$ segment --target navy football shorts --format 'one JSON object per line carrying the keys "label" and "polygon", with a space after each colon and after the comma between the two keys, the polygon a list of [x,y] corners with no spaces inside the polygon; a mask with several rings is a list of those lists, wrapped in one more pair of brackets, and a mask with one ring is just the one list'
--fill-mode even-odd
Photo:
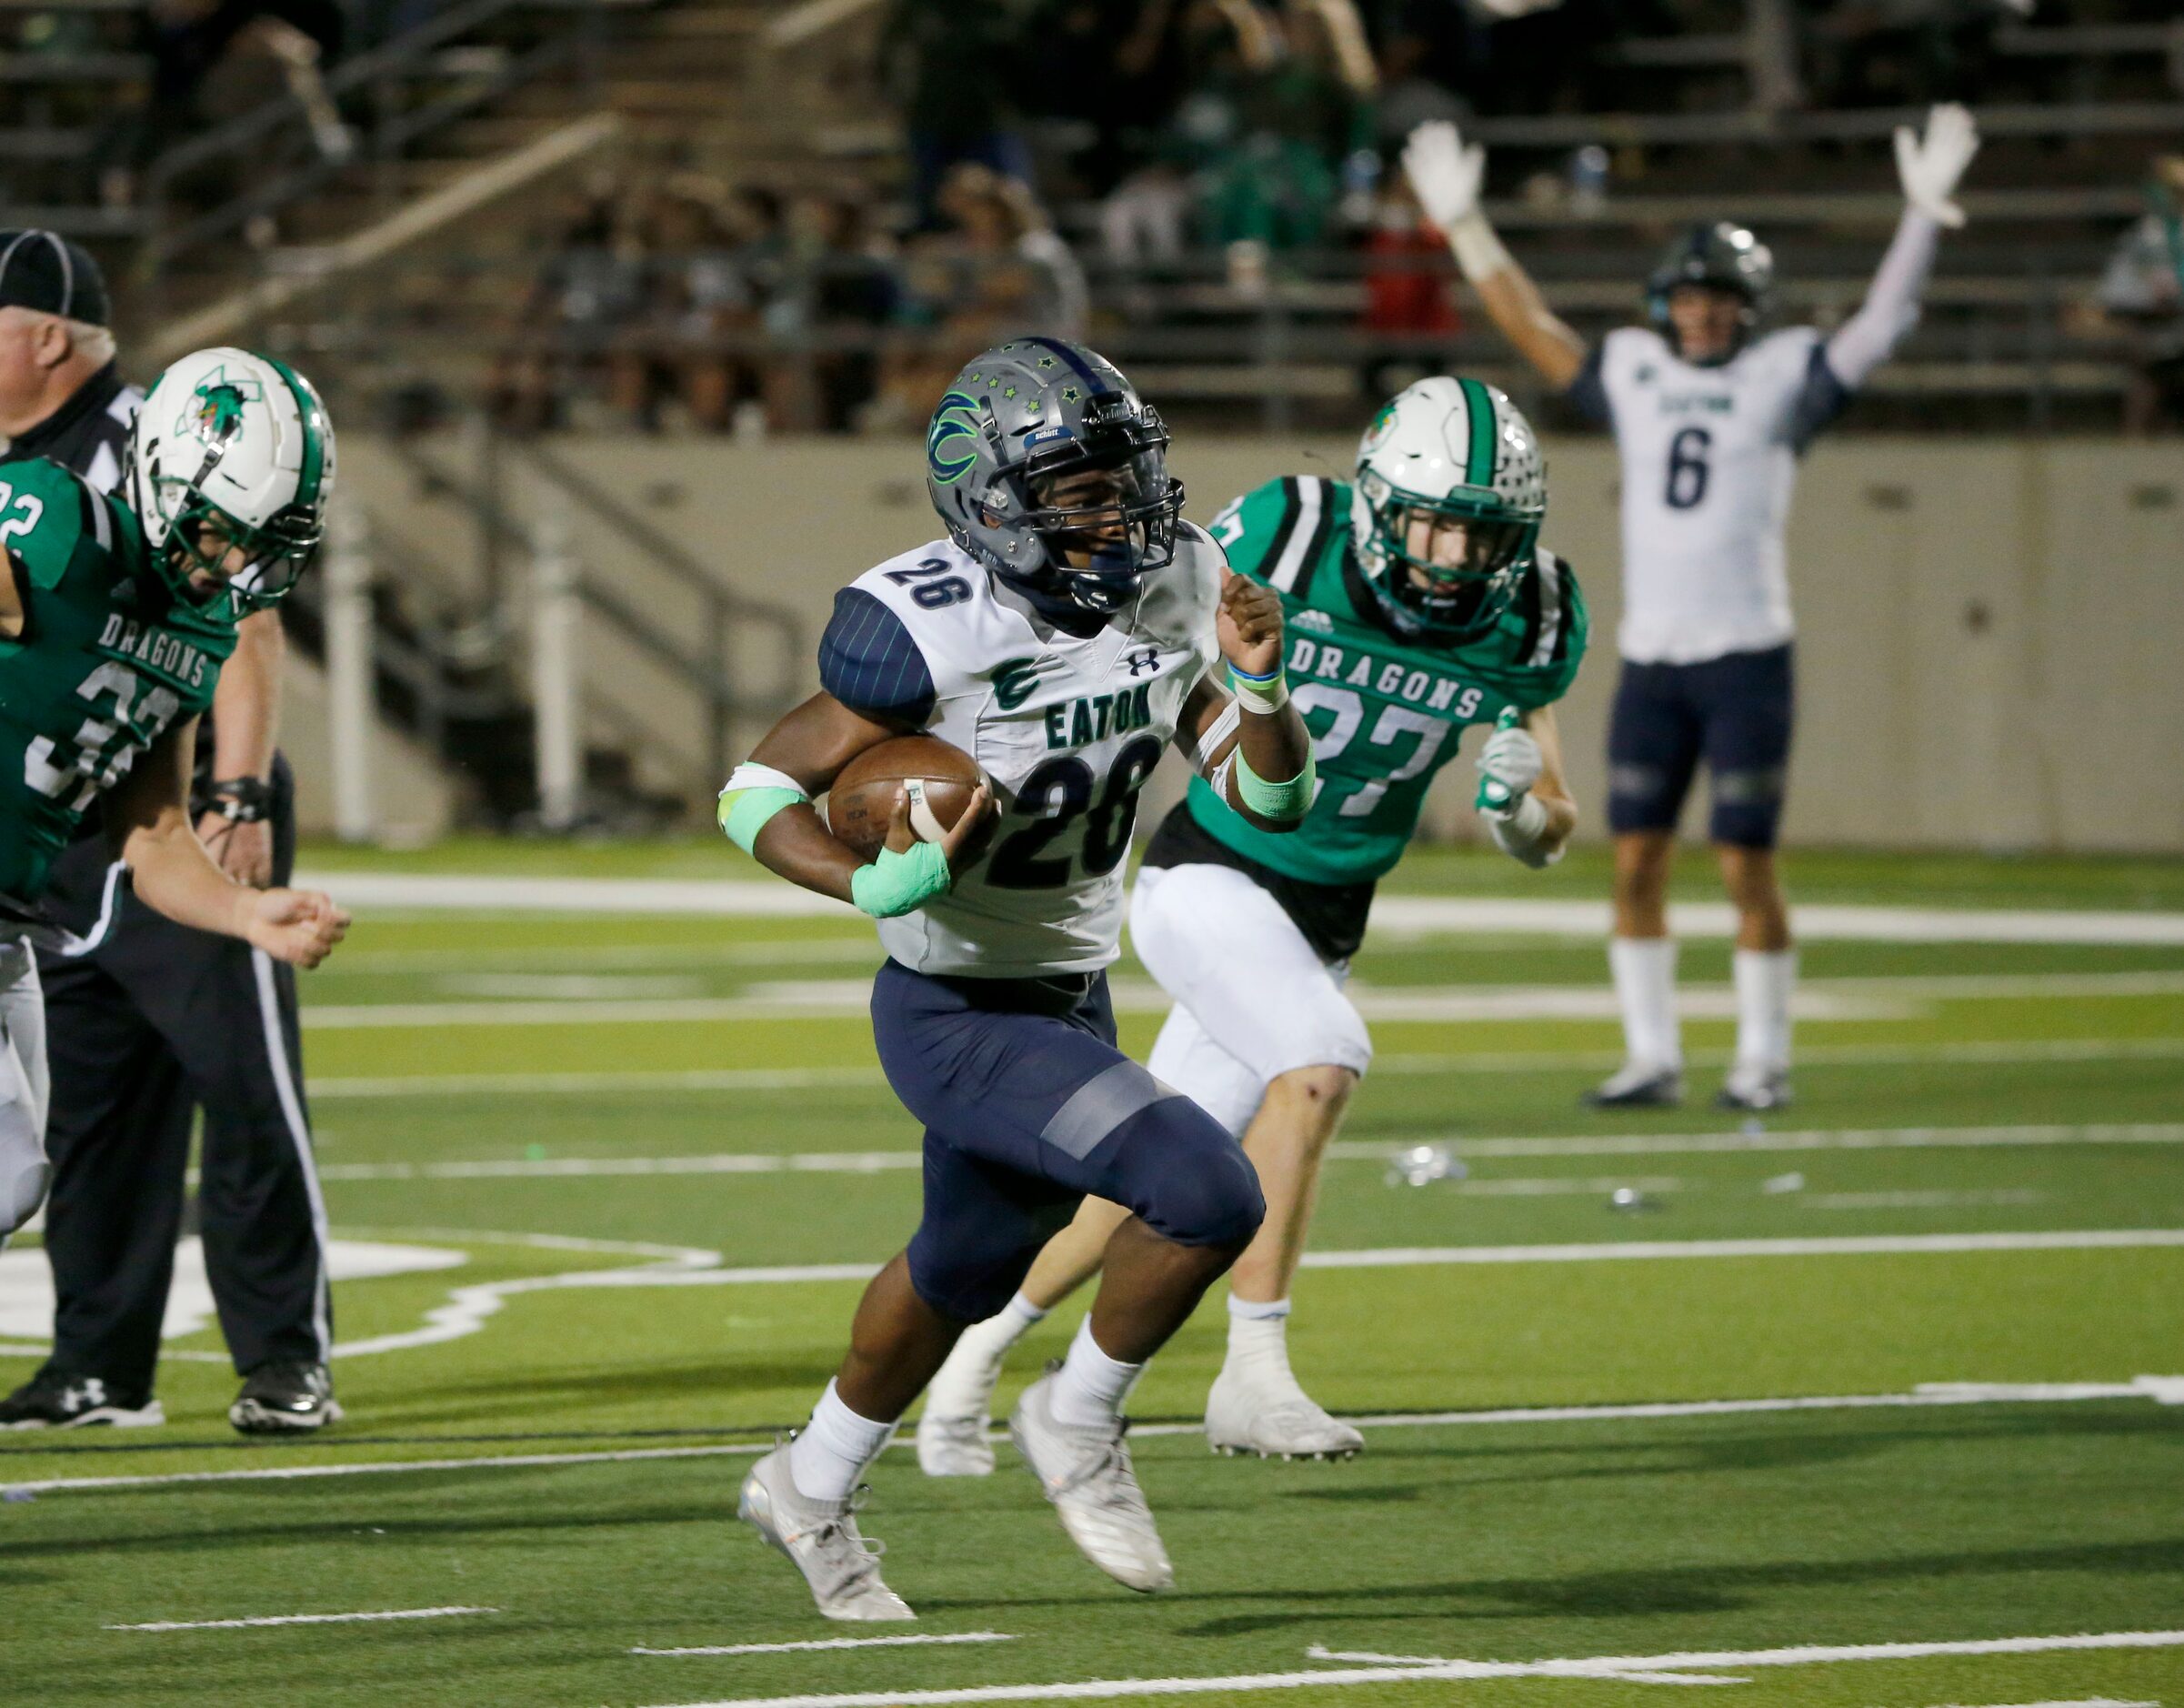
{"label": "navy football shorts", "polygon": [[1778,842],[1794,718],[1792,648],[1786,646],[1688,664],[1623,662],[1612,713],[1609,738],[1609,826],[1615,833],[1675,829],[1700,758],[1708,769],[1711,799],[1709,839],[1718,844],[1769,849]]}
{"label": "navy football shorts", "polygon": [[907,1251],[912,1283],[922,1300],[943,1315],[969,1323],[997,1312],[1020,1285],[1038,1251],[1088,1193],[1127,1206],[1157,1232],[1181,1244],[1245,1247],[1265,1216],[1256,1172],[1237,1140],[1217,1120],[1117,1050],[1114,1016],[1104,974],[1032,979],[976,979],[918,974],[890,959],[876,978],[871,1006],[877,1052],[892,1089],[924,1126],[924,1217]]}

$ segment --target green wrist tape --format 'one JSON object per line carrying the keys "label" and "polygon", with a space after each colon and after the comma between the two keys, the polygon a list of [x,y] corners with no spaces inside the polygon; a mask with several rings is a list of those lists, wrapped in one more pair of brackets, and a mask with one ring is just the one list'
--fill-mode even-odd
{"label": "green wrist tape", "polygon": [[[1512,798],[1508,788],[1498,779],[1484,777],[1479,784],[1475,801],[1475,809],[1482,813],[1501,814],[1509,809]],[[1494,725],[1497,732],[1516,728],[1522,722],[1522,715],[1515,705],[1505,708]]]}
{"label": "green wrist tape", "polygon": [[920,841],[905,852],[882,849],[873,863],[857,869],[851,876],[852,900],[860,910],[876,919],[893,918],[914,910],[934,897],[949,889],[952,879],[945,854],[938,844]]}
{"label": "green wrist tape", "polygon": [[1316,764],[1308,749],[1303,771],[1287,781],[1271,782],[1257,777],[1250,768],[1247,758],[1239,746],[1235,754],[1235,775],[1237,793],[1244,804],[1256,813],[1274,822],[1288,824],[1301,820],[1309,809],[1316,789]]}
{"label": "green wrist tape", "polygon": [[731,841],[746,852],[751,854],[756,838],[766,823],[782,809],[805,803],[806,798],[796,790],[780,788],[756,787],[722,794],[716,813],[719,824]]}

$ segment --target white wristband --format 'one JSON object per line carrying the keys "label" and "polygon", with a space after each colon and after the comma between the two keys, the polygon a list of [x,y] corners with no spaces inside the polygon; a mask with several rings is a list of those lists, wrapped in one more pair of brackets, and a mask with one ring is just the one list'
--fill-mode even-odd
{"label": "white wristband", "polygon": [[1270,679],[1256,680],[1238,672],[1231,665],[1229,675],[1236,703],[1244,712],[1268,716],[1279,711],[1289,700],[1285,673],[1277,668]]}
{"label": "white wristband", "polygon": [[1544,806],[1528,792],[1507,815],[1484,814],[1497,846],[1519,862],[1537,869],[1558,862],[1564,850],[1558,848],[1548,853],[1538,845],[1548,827],[1548,815]]}
{"label": "white wristband", "polygon": [[1509,269],[1513,265],[1510,256],[1483,214],[1475,210],[1456,222],[1448,233],[1455,258],[1467,279],[1476,284],[1489,276]]}

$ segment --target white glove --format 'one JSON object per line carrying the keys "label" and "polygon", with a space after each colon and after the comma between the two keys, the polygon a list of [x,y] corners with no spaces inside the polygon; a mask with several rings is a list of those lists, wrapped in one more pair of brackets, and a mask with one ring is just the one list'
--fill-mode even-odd
{"label": "white glove", "polygon": [[1510,816],[1541,777],[1544,760],[1538,742],[1527,729],[1516,727],[1496,731],[1483,746],[1475,764],[1484,779],[1507,791],[1507,804],[1492,816]]}
{"label": "white glove", "polygon": [[1922,140],[1909,126],[1897,126],[1894,135],[1896,158],[1905,196],[1910,206],[1946,227],[1956,229],[1965,225],[1965,213],[1952,198],[1960,178],[1979,148],[1979,137],[1971,113],[1959,104],[1940,104],[1930,108]]}
{"label": "white glove", "polygon": [[1411,131],[1402,155],[1403,166],[1427,218],[1446,233],[1478,211],[1484,168],[1484,148],[1478,143],[1466,146],[1456,125],[1448,121],[1428,121]]}

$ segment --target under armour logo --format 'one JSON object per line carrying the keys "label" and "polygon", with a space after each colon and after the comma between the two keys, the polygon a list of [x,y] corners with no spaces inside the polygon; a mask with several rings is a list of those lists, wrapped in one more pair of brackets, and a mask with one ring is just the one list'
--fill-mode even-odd
{"label": "under armour logo", "polygon": [[1126,655],[1123,660],[1134,679],[1143,672],[1157,670],[1159,659],[1158,649],[1148,648],[1140,652]]}
{"label": "under armour logo", "polygon": [[64,1390],[61,1399],[64,1409],[71,1414],[106,1403],[106,1395],[102,1380],[97,1378],[86,1378],[80,1386],[72,1386]]}

